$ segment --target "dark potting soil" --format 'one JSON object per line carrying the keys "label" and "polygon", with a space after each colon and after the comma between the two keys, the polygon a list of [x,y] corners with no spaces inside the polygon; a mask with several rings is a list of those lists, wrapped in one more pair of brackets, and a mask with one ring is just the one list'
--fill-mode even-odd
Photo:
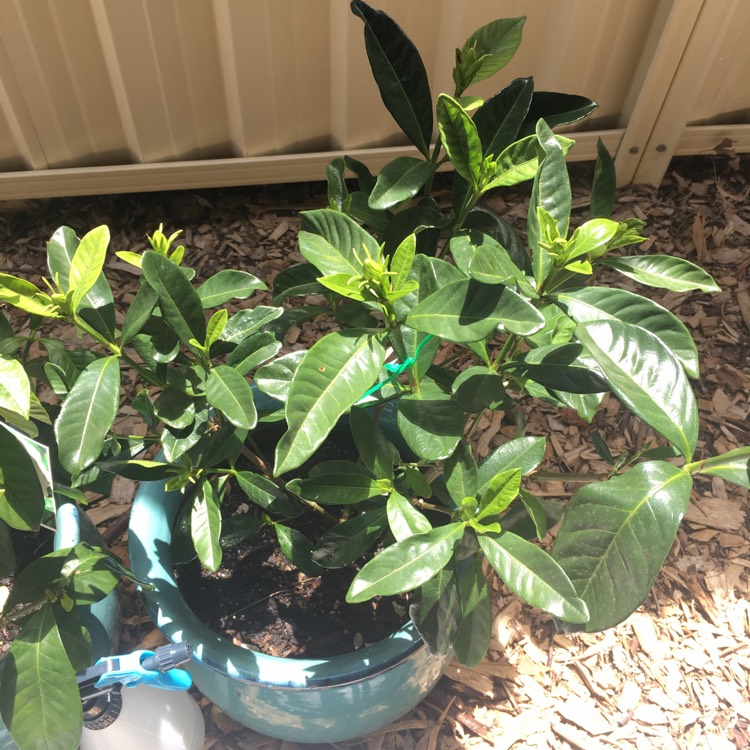
{"label": "dark potting soil", "polygon": [[[327,570],[323,576],[311,577],[302,572],[289,561],[280,549],[273,528],[267,526],[242,544],[224,550],[222,566],[214,573],[207,571],[195,560],[175,568],[178,585],[189,606],[206,625],[235,644],[274,656],[306,658],[325,658],[353,651],[384,638],[399,629],[408,619],[408,600],[406,596],[384,597],[354,605],[346,603],[345,596],[352,580],[366,559],[344,568]],[[350,436],[346,441],[327,442],[315,455],[314,462],[338,459],[357,460]],[[298,528],[309,538],[322,534],[330,525],[320,522],[315,513],[311,512],[286,524]],[[233,488],[222,507],[224,516],[255,507],[239,489]],[[307,465],[298,470],[299,476],[307,476]]]}

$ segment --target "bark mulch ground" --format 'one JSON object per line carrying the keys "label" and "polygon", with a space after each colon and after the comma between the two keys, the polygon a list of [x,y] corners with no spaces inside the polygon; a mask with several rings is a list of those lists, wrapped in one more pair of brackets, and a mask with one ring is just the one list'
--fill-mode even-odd
{"label": "bark mulch ground", "polygon": [[[634,749],[725,750],[750,747],[750,542],[748,492],[716,480],[697,481],[693,499],[666,564],[645,604],[620,626],[596,635],[556,633],[550,618],[519,603],[500,587],[495,589],[493,638],[488,658],[473,670],[453,664],[432,695],[403,719],[373,735],[357,740],[318,747],[360,750],[450,750],[460,748],[587,750]],[[631,187],[620,190],[615,219],[635,215],[647,221],[643,251],[674,254],[701,264],[717,279],[723,291],[712,296],[697,292],[682,295],[646,290],[685,321],[697,340],[702,362],[701,378],[695,385],[703,425],[697,458],[749,443],[750,387],[750,158],[727,155],[676,160],[660,188]],[[110,225],[115,249],[143,249],[146,236],[162,221],[169,232],[179,228],[201,278],[220,268],[240,266],[270,282],[278,271],[299,260],[295,244],[299,210],[325,206],[324,185],[319,184],[78,198],[0,204],[1,269],[36,276],[44,267],[44,242],[59,224],[68,224],[81,233],[102,223]],[[590,426],[573,414],[537,405],[525,412],[529,434],[549,434],[546,469],[599,474],[606,469],[590,442],[595,430],[617,455],[649,438],[649,430],[610,397]],[[206,700],[200,699],[208,727],[205,748],[291,750],[299,746],[263,737],[234,723]],[[94,504],[89,512],[117,553],[126,559],[126,523],[131,487],[123,481],[110,498]],[[123,649],[157,646],[162,640],[133,597],[126,593]],[[475,431],[480,456],[515,433],[515,424],[498,412]],[[528,193],[495,195],[488,203],[523,228]],[[131,300],[135,289],[129,267],[113,257],[110,265],[122,299]],[[585,213],[590,166],[574,167],[575,206]],[[550,498],[567,497],[574,486],[541,481],[535,492]],[[286,341],[290,348],[303,346],[311,331],[293,328]],[[616,276],[618,286],[630,288],[625,279]]]}

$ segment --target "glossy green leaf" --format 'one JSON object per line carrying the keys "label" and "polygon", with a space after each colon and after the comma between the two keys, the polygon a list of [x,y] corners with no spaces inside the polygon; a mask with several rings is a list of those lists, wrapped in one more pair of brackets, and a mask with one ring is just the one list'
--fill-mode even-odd
{"label": "glossy green leaf", "polygon": [[338,420],[365,392],[378,378],[385,359],[385,352],[378,340],[369,334],[354,330],[330,333],[317,341],[305,355],[293,375],[285,407],[288,430],[276,446],[275,471],[277,475],[298,467],[320,446]]}
{"label": "glossy green leaf", "polygon": [[265,326],[279,318],[284,313],[283,308],[259,305],[250,309],[241,310],[230,317],[221,335],[222,341],[239,344],[249,336],[260,331]]}
{"label": "glossy green leaf", "polygon": [[268,286],[255,276],[245,271],[230,269],[224,269],[213,275],[197,288],[197,293],[204,309],[214,308],[233,299],[245,299],[249,297],[257,290],[265,290]]}
{"label": "glossy green leaf", "polygon": [[334,526],[321,536],[312,554],[312,559],[316,564],[329,569],[345,567],[360,558],[374,543],[383,533],[387,524],[386,514],[384,508],[367,511]]}
{"label": "glossy green leaf", "polygon": [[691,476],[684,470],[664,462],[642,463],[625,473],[607,481],[588,484],[577,491],[571,502],[555,541],[552,554],[571,579],[579,595],[587,604],[591,616],[586,628],[591,631],[612,627],[623,620],[638,607],[648,594],[672,544],[680,522],[688,505],[692,484]]}
{"label": "glossy green leaf", "polygon": [[616,196],[616,173],[614,161],[600,137],[597,141],[597,156],[591,192],[590,214],[591,218],[610,218],[613,212]]}
{"label": "glossy green leaf", "polygon": [[435,384],[423,381],[418,392],[401,397],[398,409],[397,423],[403,437],[410,449],[423,459],[432,460],[445,459],[453,453],[462,435],[465,419],[465,414],[455,401]]}
{"label": "glossy green leaf", "polygon": [[344,175],[346,167],[345,160],[341,157],[336,157],[330,161],[326,169],[326,174],[328,206],[332,209],[341,211],[348,192]]}
{"label": "glossy green leaf", "polygon": [[302,212],[303,221],[302,230],[298,236],[300,252],[306,260],[313,264],[323,275],[346,273],[350,275],[360,275],[363,261],[368,257],[376,258],[379,254],[379,246],[376,240],[353,220],[343,213],[326,209]]}
{"label": "glossy green leaf", "polygon": [[98,359],[88,365],[76,381],[61,409],[55,424],[55,433],[58,444],[59,459],[63,467],[75,477],[96,460],[101,453],[106,436],[113,423],[119,409],[120,387],[119,359],[113,356]]}
{"label": "glossy green leaf", "polygon": [[445,460],[443,468],[447,489],[451,497],[458,505],[463,498],[477,495],[478,486],[478,468],[471,447],[466,440],[462,438],[453,454]]}
{"label": "glossy green leaf", "polygon": [[22,364],[17,360],[0,356],[0,407],[17,413],[25,418],[29,417],[31,406],[31,388],[29,378]]}
{"label": "glossy green leaf", "polygon": [[528,111],[533,91],[533,78],[517,78],[496,94],[488,99],[484,103],[476,112],[473,118],[482,146],[484,154],[496,157],[514,142]]}
{"label": "glossy green leaf", "polygon": [[572,343],[543,346],[530,350],[522,359],[508,364],[509,370],[535,381],[550,389],[576,393],[600,393],[608,390],[608,385],[597,363],[586,351],[581,344]]}
{"label": "glossy green leaf", "polygon": [[434,173],[434,166],[431,162],[412,157],[398,157],[387,164],[380,172],[368,201],[370,208],[382,210],[389,208],[414,197]]}
{"label": "glossy green leaf", "polygon": [[521,42],[522,32],[526,17],[504,18],[495,20],[481,27],[471,34],[465,43],[461,52],[465,56],[468,49],[474,50],[478,64],[476,69],[467,84],[480,82],[492,76],[508,64],[513,57]]}
{"label": "glossy green leaf", "polygon": [[219,365],[211,369],[206,382],[206,398],[211,406],[223,413],[227,420],[237,427],[245,429],[253,429],[257,422],[257,415],[252,390],[249,383],[244,376],[228,365]]}
{"label": "glossy green leaf", "polygon": [[282,270],[275,278],[273,284],[273,304],[279,304],[289,297],[296,296],[305,296],[323,292],[323,288],[316,279],[322,274],[312,263],[301,263]]}
{"label": "glossy green leaf", "polygon": [[497,473],[490,481],[481,496],[481,502],[476,517],[477,521],[503,512],[517,496],[520,490],[521,470],[516,468]]}
{"label": "glossy green leaf", "polygon": [[261,519],[251,515],[243,514],[231,516],[223,519],[220,540],[221,547],[225,550],[237,546],[253,536],[265,526],[265,522]]}
{"label": "glossy green leaf", "polygon": [[276,522],[274,525],[280,549],[293,565],[306,575],[313,577],[319,576],[324,572],[323,568],[313,561],[314,548],[312,543],[303,533],[296,529]]}
{"label": "glossy green leaf", "polygon": [[577,337],[598,363],[614,393],[634,413],[674,445],[689,461],[695,448],[698,435],[698,413],[696,401],[685,372],[674,354],[653,334],[640,327],[614,320],[580,324],[577,329]]}
{"label": "glossy green leaf", "polygon": [[703,474],[713,476],[718,476],[740,486],[750,489],[750,447],[742,447],[717,456],[702,460],[687,465],[683,468],[693,474]]}
{"label": "glossy green leaf", "polygon": [[472,413],[478,412],[485,408],[492,408],[492,405],[502,401],[506,396],[502,377],[495,371],[485,366],[475,366],[462,371],[454,381],[452,387],[454,398],[465,411]]}
{"label": "glossy green leaf", "polygon": [[158,296],[154,289],[144,281],[144,282],[128,308],[122,328],[121,343],[123,345],[133,339],[133,337],[140,333],[151,317],[154,310],[159,300]]}
{"label": "glossy green leaf", "polygon": [[191,534],[194,546],[202,565],[210,571],[216,571],[220,567],[223,553],[220,543],[222,520],[220,507],[222,501],[210,481],[203,480],[193,496],[191,512]]}
{"label": "glossy green leaf", "polygon": [[535,91],[527,114],[525,126],[522,130],[524,135],[528,132],[534,132],[539,120],[542,119],[550,129],[562,124],[569,124],[580,121],[596,110],[598,106],[595,102],[583,96],[554,92]]}
{"label": "glossy green leaf", "polygon": [[252,502],[267,511],[287,516],[293,516],[298,515],[302,507],[299,501],[293,498],[267,477],[247,471],[236,471],[234,475],[240,487]]}
{"label": "glossy green leaf", "polygon": [[140,459],[131,459],[127,460],[114,460],[101,462],[100,467],[104,470],[126,478],[138,481],[164,481],[175,473],[173,465],[165,462]]}
{"label": "glossy green leaf", "polygon": [[573,584],[564,570],[547,552],[511,532],[506,531],[498,534],[485,534],[478,537],[480,547],[494,569],[509,589],[527,603],[552,614],[565,622],[581,624],[588,622],[589,614],[586,603],[576,592]]}
{"label": "glossy green leaf", "polygon": [[431,523],[409,500],[397,491],[393,491],[388,498],[386,506],[388,524],[393,535],[398,542],[402,541],[416,534],[426,533],[432,529]]}
{"label": "glossy green leaf", "polygon": [[523,505],[529,517],[533,523],[537,538],[540,540],[544,538],[548,529],[548,523],[547,514],[540,500],[535,496],[521,488],[519,495]]}
{"label": "glossy green leaf", "polygon": [[455,170],[459,174],[476,189],[478,187],[483,158],[481,143],[476,128],[471,118],[455,99],[445,94],[440,94],[437,103],[437,113],[438,127],[443,145]]}
{"label": "glossy green leaf", "polygon": [[163,317],[181,341],[185,344],[192,338],[202,343],[205,339],[206,325],[202,302],[198,294],[177,265],[154,251],[145,251],[142,260],[142,268],[146,281],[157,293],[160,307]]}
{"label": "glossy green leaf", "polygon": [[527,436],[511,440],[499,446],[478,466],[479,494],[481,495],[486,489],[493,477],[499,473],[511,469],[519,469],[523,476],[531,473],[544,459],[546,441],[544,437]]}
{"label": "glossy green leaf", "polygon": [[71,305],[74,311],[78,310],[81,303],[100,277],[103,268],[110,237],[109,229],[105,226],[100,226],[90,231],[82,238],[72,258],[69,270],[68,283],[69,288],[73,293]]}
{"label": "glossy green leaf", "polygon": [[0,691],[0,713],[4,722],[19,747],[49,750],[71,750],[79,745],[82,722],[82,709],[75,673],[66,653],[51,604],[47,605],[31,616],[18,636],[5,660]]}
{"label": "glossy green leaf", "polygon": [[451,523],[408,538],[384,549],[363,567],[354,579],[346,596],[347,603],[358,603],[379,595],[384,596],[401,593],[415,589],[430,579],[450,562],[455,545],[462,536],[464,526],[460,523]]}
{"label": "glossy green leaf", "polygon": [[352,434],[362,462],[379,478],[393,479],[393,455],[391,445],[375,419],[368,411],[356,407],[351,410],[349,420]]}
{"label": "glossy green leaf", "polygon": [[520,295],[508,287],[484,284],[473,280],[461,280],[447,285],[418,304],[406,318],[407,325],[417,330],[456,342],[473,342],[486,338],[500,325],[510,332],[520,335],[529,335],[542,328],[545,322],[541,313]]}
{"label": "glossy green leaf", "polygon": [[255,375],[254,382],[261,391],[282,402],[286,402],[293,375],[308,350],[298,350],[282,356],[260,367]]}
{"label": "glossy green leaf", "polygon": [[3,426],[0,426],[0,519],[12,528],[23,530],[38,530],[44,510],[44,493],[39,481],[35,464],[27,451],[15,435]]}
{"label": "glossy green leaf", "polygon": [[365,193],[369,194],[373,189],[376,179],[372,174],[369,168],[363,163],[347,155],[344,159],[347,169],[353,173],[356,177],[359,190]]}
{"label": "glossy green leaf", "polygon": [[398,125],[423,155],[428,156],[433,127],[432,99],[425,67],[415,46],[399,26],[384,11],[376,11],[361,0],[355,0],[351,4],[352,12],[363,20],[365,25],[365,45],[372,72],[379,89],[384,104]]}
{"label": "glossy green leaf", "polygon": [[369,194],[362,191],[356,191],[349,194],[344,202],[343,211],[354,220],[374,230],[380,234],[384,234],[388,231],[393,215],[389,210],[384,210],[372,208],[369,203]]}
{"label": "glossy green leaf", "polygon": [[579,323],[587,323],[599,320],[613,319],[644,328],[656,336],[680,360],[688,375],[695,378],[699,376],[698,352],[689,330],[677,317],[668,310],[652,300],[625,290],[605,287],[584,287],[564,291],[557,295],[557,301],[572,319]]}
{"label": "glossy green leaf", "polygon": [[49,317],[60,317],[59,313],[55,311],[48,296],[44,294],[32,283],[5,273],[0,273],[0,301],[6,302],[28,313]]}
{"label": "glossy green leaf", "polygon": [[327,473],[306,479],[296,479],[288,484],[289,489],[304,498],[321,504],[342,505],[359,503],[372,498],[386,496],[391,489],[389,480],[379,480],[355,473],[332,474]]}
{"label": "glossy green leaf", "polygon": [[[0,517],[0,577],[7,577],[12,576],[15,571],[16,565],[16,558],[14,553],[12,540],[10,532],[10,528]],[[2,606],[0,606],[0,611],[2,611]]]}
{"label": "glossy green leaf", "polygon": [[542,208],[554,219],[560,237],[567,237],[572,202],[570,185],[567,168],[564,157],[565,151],[555,136],[546,124],[541,119],[537,125],[537,136],[544,155],[534,182],[529,208],[527,224],[528,243],[533,252],[532,264],[534,276],[538,287],[542,285],[549,271],[552,261],[541,245],[542,236],[537,209]]}
{"label": "glossy green leaf", "polygon": [[459,575],[458,582],[461,615],[460,626],[454,639],[454,650],[457,660],[466,667],[476,666],[485,656],[489,647],[492,633],[492,608],[486,579],[481,564],[481,558],[478,556],[467,565],[464,565]]}
{"label": "glossy green leaf", "polygon": [[420,587],[414,591],[412,603],[410,607],[410,616],[421,636],[433,654],[447,654],[453,644],[460,622],[460,603],[453,566],[448,565]]}
{"label": "glossy green leaf", "polygon": [[[515,264],[505,248],[489,235],[473,231],[469,233],[468,238],[475,251],[468,265],[468,273],[474,279],[485,284],[498,284],[522,280],[524,274]],[[453,253],[455,249],[453,238],[450,245]]]}
{"label": "glossy green leaf", "polygon": [[646,255],[612,258],[606,258],[601,262],[628,277],[647,286],[666,289],[670,291],[679,292],[698,290],[711,293],[722,291],[713,278],[706,272],[698,266],[684,259],[665,255]]}
{"label": "glossy green leaf", "polygon": [[253,333],[244,339],[240,343],[232,352],[227,359],[227,364],[237,371],[240,375],[246,375],[275,356],[282,347],[282,342],[278,341],[272,332],[266,331]]}
{"label": "glossy green leaf", "polygon": [[[94,264],[99,264],[99,273],[88,290],[77,302],[76,307],[80,316],[98,332],[113,342],[116,325],[113,294],[102,271],[108,238],[106,227],[99,227],[89,239],[77,262],[76,275],[88,259]],[[69,288],[69,278],[72,262],[81,242],[72,228],[64,226],[57,229],[47,244],[48,266],[52,279],[58,281],[62,292],[66,294]],[[88,276],[81,289],[91,282]]]}
{"label": "glossy green leaf", "polygon": [[190,426],[195,421],[195,405],[192,397],[179,388],[166,388],[153,402],[154,413],[157,418],[174,429],[183,429]]}

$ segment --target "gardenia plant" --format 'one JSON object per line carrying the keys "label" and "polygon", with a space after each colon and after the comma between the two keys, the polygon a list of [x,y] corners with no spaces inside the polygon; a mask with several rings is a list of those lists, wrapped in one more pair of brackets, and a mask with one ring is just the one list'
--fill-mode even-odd
{"label": "gardenia plant", "polygon": [[[105,265],[110,233],[100,226],[79,239],[71,228],[58,229],[48,246],[48,288],[0,273],[0,299],[28,315],[22,335],[0,318],[0,415],[20,430],[42,433],[56,457],[56,489],[83,502],[83,490],[104,491],[112,472],[140,480],[159,480],[186,496],[176,536],[206,568],[218,569],[225,545],[271,526],[286,557],[309,576],[352,564],[358,568],[346,597],[350,602],[409,592],[411,618],[433,652],[453,650],[461,663],[474,664],[485,655],[490,639],[491,606],[485,570],[491,568],[513,593],[570,627],[597,630],[617,624],[643,602],[671,546],[697,473],[721,476],[748,487],[748,448],[697,461],[698,413],[689,378],[698,376],[697,351],[688,330],[672,313],[644,296],[596,282],[603,267],[645,285],[676,291],[718,291],[714,279],[689,261],[662,255],[629,254],[622,249],[642,241],[640,220],[613,221],[615,167],[600,143],[588,220],[571,226],[571,190],[564,156],[574,143],[551,129],[579,119],[597,106],[585,98],[534,91],[532,79],[517,79],[485,102],[464,92],[504,67],[520,43],[524,18],[497,20],[474,33],[456,54],[453,95],[439,94],[435,109],[422,62],[414,45],[389,17],[356,0],[351,9],[363,20],[368,57],[386,107],[420,155],[396,158],[375,177],[362,162],[334,159],[327,172],[329,206],[304,213],[298,247],[306,262],[282,271],[274,281],[272,305],[252,303],[264,282],[243,270],[227,269],[198,282],[175,235],[155,231],[145,253],[118,252],[139,273],[140,289],[119,323]],[[609,476],[593,477],[572,496],[550,548],[548,535],[561,509],[531,494],[527,483],[544,460],[545,438],[520,434],[478,461],[471,442],[486,411],[512,412],[520,399],[541,399],[591,420],[606,393],[611,393],[664,440],[656,449],[635,445],[627,457],[612,457]],[[529,181],[532,187],[525,237],[479,201],[488,191]],[[351,433],[360,458],[319,463],[295,477],[342,421]],[[282,352],[286,329],[323,314],[338,324],[306,350]],[[451,208],[443,211],[431,195],[434,172],[449,161],[454,171]],[[232,485],[245,491],[256,512],[222,518],[222,501]],[[123,397],[148,427],[144,437],[120,434],[117,423]],[[262,426],[275,420],[283,428],[272,460],[261,450]],[[72,325],[87,339],[75,341],[43,332],[47,323]],[[328,531],[312,539],[310,515],[330,520]],[[2,711],[7,724],[15,720],[5,681]],[[36,394],[41,384],[53,396],[44,408]],[[313,296],[285,310],[285,299]],[[41,654],[48,646],[39,638],[33,647]],[[121,373],[135,374],[134,390]]]}

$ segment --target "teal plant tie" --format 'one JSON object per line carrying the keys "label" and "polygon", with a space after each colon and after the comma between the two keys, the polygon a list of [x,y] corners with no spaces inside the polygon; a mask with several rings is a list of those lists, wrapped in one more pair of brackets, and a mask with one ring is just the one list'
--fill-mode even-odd
{"label": "teal plant tie", "polygon": [[417,345],[414,357],[407,357],[405,361],[401,363],[397,362],[387,363],[384,366],[387,371],[391,373],[389,377],[382,381],[378,382],[364,393],[358,402],[359,403],[374,393],[395,380],[404,372],[408,369],[413,366],[423,347],[433,336],[428,333],[423,340]]}

